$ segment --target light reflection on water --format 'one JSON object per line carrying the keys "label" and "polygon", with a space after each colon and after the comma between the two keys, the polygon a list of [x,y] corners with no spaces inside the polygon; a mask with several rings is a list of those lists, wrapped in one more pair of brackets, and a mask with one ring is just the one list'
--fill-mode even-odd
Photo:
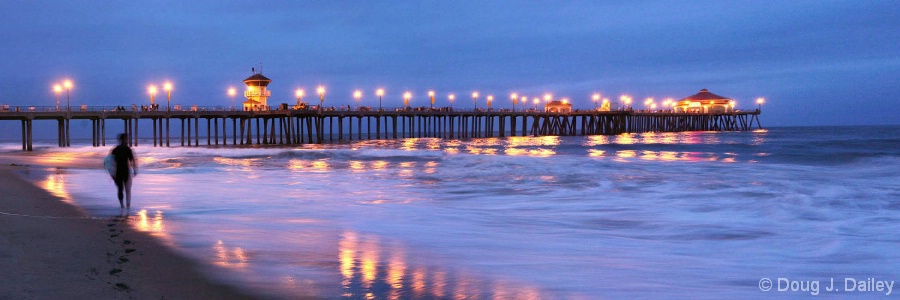
{"label": "light reflection on water", "polygon": [[[886,170],[882,161],[846,168],[823,169],[801,164],[754,163],[785,158],[784,149],[768,147],[770,132],[746,133],[662,133],[583,137],[521,137],[467,141],[412,139],[334,146],[326,151],[311,146],[303,149],[199,149],[200,154],[186,154],[177,149],[137,149],[149,162],[136,183],[136,202],[141,208],[133,217],[136,229],[160,235],[215,266],[236,271],[244,284],[258,290],[283,291],[280,297],[306,293],[327,297],[368,298],[489,298],[506,299],[585,298],[642,298],[644,290],[675,292],[674,298],[691,298],[691,292],[713,290],[713,298],[729,298],[754,289],[755,278],[798,260],[796,253],[811,253],[809,265],[791,265],[798,270],[784,276],[809,274],[823,269],[836,274],[846,271],[847,262],[828,263],[834,259],[858,254],[871,260],[858,266],[859,270],[891,276],[897,273],[878,266],[896,257],[886,250],[892,241],[874,238],[857,230],[862,224],[878,233],[895,232],[893,183],[897,172]],[[94,197],[98,206],[116,205],[110,182],[96,188],[99,168],[48,175],[37,182],[47,190],[83,203]],[[805,148],[790,153],[818,158]],[[99,153],[82,156],[98,160]]]}

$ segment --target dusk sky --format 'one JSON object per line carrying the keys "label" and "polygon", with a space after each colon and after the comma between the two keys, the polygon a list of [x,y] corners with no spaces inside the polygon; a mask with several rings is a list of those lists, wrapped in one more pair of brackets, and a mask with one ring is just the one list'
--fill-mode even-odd
{"label": "dusk sky", "polygon": [[[510,91],[534,97],[547,92],[572,99],[577,109],[593,107],[589,96],[596,91],[617,102],[619,95],[628,94],[641,103],[646,97],[680,99],[703,89],[738,100],[738,108],[753,109],[755,97],[766,97],[762,116],[763,126],[900,124],[900,2],[894,1],[528,1],[213,1],[136,2],[132,1],[5,1],[0,26],[2,69],[0,84],[0,104],[47,106],[56,105],[51,85],[68,77],[75,82],[71,104],[108,105],[149,104],[146,86],[170,81],[175,85],[172,104],[231,105],[225,90],[231,85],[243,91],[241,80],[251,75],[251,68],[262,64],[263,74],[272,79],[270,105],[295,102],[294,89],[303,88],[310,94],[317,84],[327,86],[326,105],[352,105],[351,94],[356,88],[366,92],[362,105],[377,105],[374,89],[386,88],[385,106],[400,106],[403,91],[413,91],[412,106],[428,106],[426,93],[430,88],[438,92],[438,105],[445,106],[447,93],[457,93],[456,106],[471,107],[471,91],[495,95],[494,107],[511,107]],[[0,138],[17,139],[18,122],[0,122],[0,129],[14,131]]]}

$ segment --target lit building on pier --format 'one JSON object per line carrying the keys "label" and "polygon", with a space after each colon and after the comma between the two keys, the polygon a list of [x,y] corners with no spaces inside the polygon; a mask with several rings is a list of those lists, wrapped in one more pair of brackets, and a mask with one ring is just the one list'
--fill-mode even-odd
{"label": "lit building on pier", "polygon": [[572,111],[572,104],[567,101],[563,100],[565,101],[552,101],[545,105],[545,112],[569,113]]}
{"label": "lit building on pier", "polygon": [[244,94],[247,100],[243,104],[243,108],[245,111],[250,110],[268,110],[267,100],[271,95],[270,91],[267,89],[267,85],[272,81],[260,73],[255,72],[254,68],[254,74],[242,81],[246,84],[247,88]]}
{"label": "lit building on pier", "polygon": [[735,103],[733,99],[728,98],[710,92],[706,89],[702,89],[699,93],[693,95],[682,99],[676,102],[673,109],[677,112],[700,113],[724,113],[733,112]]}

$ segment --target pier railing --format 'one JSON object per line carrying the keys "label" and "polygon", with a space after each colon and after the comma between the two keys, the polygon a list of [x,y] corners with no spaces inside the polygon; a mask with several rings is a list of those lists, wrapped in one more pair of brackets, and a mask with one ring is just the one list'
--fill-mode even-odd
{"label": "pier railing", "polygon": [[141,121],[151,123],[153,146],[170,146],[172,142],[171,121],[180,122],[178,137],[182,146],[200,146],[202,120],[207,145],[228,145],[228,132],[230,128],[232,145],[300,144],[350,140],[357,139],[390,139],[416,137],[458,138],[499,137],[522,135],[542,136],[547,135],[604,135],[637,132],[718,131],[739,131],[752,129],[754,121],[760,129],[759,110],[716,113],[689,113],[666,110],[625,110],[601,111],[593,109],[558,112],[547,112],[535,109],[443,107],[359,107],[348,106],[292,108],[282,105],[274,109],[243,110],[227,106],[139,106],[74,106],[69,108],[52,106],[4,106],[0,107],[0,120],[19,120],[22,124],[23,150],[31,151],[33,142],[33,122],[37,120],[57,120],[59,147],[70,146],[71,137],[70,120],[87,120],[91,122],[93,146],[104,146],[106,142],[106,120],[122,120],[122,131],[133,138],[128,142],[137,147]]}

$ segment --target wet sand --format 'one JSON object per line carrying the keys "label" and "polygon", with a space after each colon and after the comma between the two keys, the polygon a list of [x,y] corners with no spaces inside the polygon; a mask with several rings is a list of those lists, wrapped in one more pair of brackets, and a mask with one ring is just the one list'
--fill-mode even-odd
{"label": "wet sand", "polygon": [[[133,220],[125,217],[89,218],[77,208],[64,202],[12,173],[15,169],[24,167],[4,165],[0,167],[0,250],[0,299],[253,299],[246,292],[208,280],[196,263],[175,253],[153,237],[134,230],[130,224]],[[114,200],[109,205],[117,205]]]}

